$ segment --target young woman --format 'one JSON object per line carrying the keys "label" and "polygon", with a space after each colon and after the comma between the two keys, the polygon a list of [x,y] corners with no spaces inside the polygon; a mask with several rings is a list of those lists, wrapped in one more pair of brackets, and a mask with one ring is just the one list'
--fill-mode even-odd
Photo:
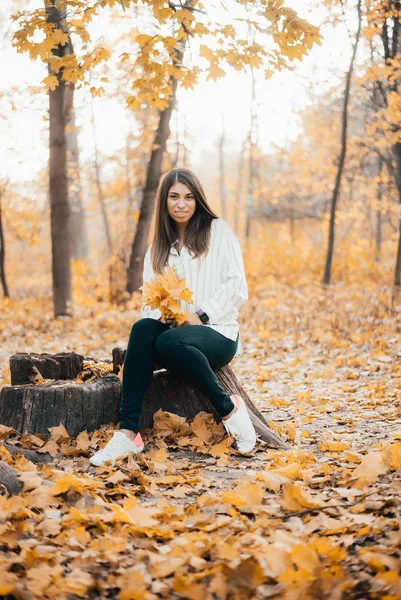
{"label": "young woman", "polygon": [[191,170],[183,168],[174,168],[165,175],[157,190],[154,239],[145,256],[143,279],[147,283],[167,267],[174,265],[178,277],[186,279],[187,287],[193,291],[193,304],[180,301],[189,314],[187,321],[179,327],[174,320],[163,321],[159,308],[152,310],[143,305],[140,319],[132,326],[124,362],[120,419],[120,430],[115,431],[112,438],[105,447],[90,458],[91,465],[101,466],[107,460],[113,460],[130,452],[139,453],[145,448],[139,431],[143,400],[153,378],[153,362],[176,373],[203,392],[221,416],[225,429],[235,437],[238,452],[245,454],[251,452],[256,442],[256,434],[243,399],[237,395],[228,395],[219,382],[213,370],[228,364],[233,358],[242,354],[243,348],[239,338],[238,309],[248,298],[248,291],[239,241],[225,221],[219,218],[210,208],[200,181]]}

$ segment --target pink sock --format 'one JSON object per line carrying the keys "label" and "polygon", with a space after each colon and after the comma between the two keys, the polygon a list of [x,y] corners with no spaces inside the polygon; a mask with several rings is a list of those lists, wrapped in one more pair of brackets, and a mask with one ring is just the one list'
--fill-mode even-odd
{"label": "pink sock", "polygon": [[237,395],[231,395],[230,397],[233,403],[236,407],[240,407],[239,406],[241,402],[241,397]]}
{"label": "pink sock", "polygon": [[143,444],[143,442],[140,434],[138,431],[138,433],[134,439],[133,441],[134,443],[137,447],[141,447]]}

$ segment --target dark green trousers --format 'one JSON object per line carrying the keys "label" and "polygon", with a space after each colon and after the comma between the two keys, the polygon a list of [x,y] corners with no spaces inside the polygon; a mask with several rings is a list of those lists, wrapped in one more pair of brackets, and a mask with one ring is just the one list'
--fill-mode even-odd
{"label": "dark green trousers", "polygon": [[233,341],[211,328],[203,325],[183,325],[173,328],[160,321],[149,318],[143,318],[135,322],[131,330],[124,362],[120,416],[120,428],[138,432],[144,397],[151,383],[153,375],[153,362],[175,373],[183,379],[200,390],[209,400],[219,414],[223,417],[230,413],[234,407],[232,401],[219,382],[213,370],[226,365],[233,359],[239,340]]}

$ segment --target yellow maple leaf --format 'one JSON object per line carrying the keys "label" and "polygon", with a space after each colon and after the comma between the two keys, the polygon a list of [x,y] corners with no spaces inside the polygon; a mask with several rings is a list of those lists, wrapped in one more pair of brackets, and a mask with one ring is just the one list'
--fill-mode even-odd
{"label": "yellow maple leaf", "polygon": [[220,458],[224,456],[229,452],[234,440],[232,436],[225,437],[219,442],[215,444],[211,447],[209,451],[210,455],[216,458]]}
{"label": "yellow maple leaf", "polygon": [[88,589],[93,585],[94,581],[93,576],[79,568],[75,568],[64,578],[60,580],[60,586],[63,591],[68,592],[74,595],[81,597],[85,597]]}
{"label": "yellow maple leaf", "polygon": [[299,569],[304,569],[310,573],[312,573],[321,565],[318,555],[315,550],[305,543],[301,542],[302,543],[297,544],[292,547],[290,555],[293,562],[297,567]]}
{"label": "yellow maple leaf", "polygon": [[387,472],[387,468],[384,463],[382,454],[379,452],[372,451],[364,456],[360,464],[356,468],[353,473],[354,477],[357,479],[354,485],[356,488],[361,489],[368,485],[378,477],[379,475]]}
{"label": "yellow maple leaf", "polygon": [[57,87],[59,84],[57,77],[53,75],[49,75],[43,79],[43,82],[47,88],[48,88],[52,91],[54,91]]}
{"label": "yellow maple leaf", "polygon": [[63,424],[61,422],[58,426],[48,428],[50,432],[50,436],[53,441],[59,444],[67,441],[71,438],[70,437]]}
{"label": "yellow maple leaf", "polygon": [[259,473],[257,475],[257,479],[263,481],[268,489],[277,493],[283,485],[290,482],[288,478],[282,475],[275,473],[271,471]]}
{"label": "yellow maple leaf", "polygon": [[64,493],[71,489],[81,493],[86,489],[91,490],[89,489],[103,488],[104,486],[103,482],[96,482],[88,478],[78,478],[73,473],[62,476],[58,479],[55,484],[51,489],[51,495],[56,496]]}
{"label": "yellow maple leaf", "polygon": [[202,412],[197,414],[191,424],[192,430],[195,435],[204,442],[208,443],[212,436],[212,433],[210,429],[204,416],[206,413]]}
{"label": "yellow maple leaf", "polygon": [[59,479],[51,490],[51,494],[55,496],[64,493],[70,489],[77,490],[75,491],[82,492],[83,490],[83,486],[81,481],[72,474],[69,474],[64,476]]}
{"label": "yellow maple leaf", "polygon": [[283,496],[279,501],[280,505],[287,510],[296,512],[308,508],[313,508],[319,506],[320,502],[315,499],[310,493],[309,491],[296,484],[289,484],[284,487]]}
{"label": "yellow maple leaf", "polygon": [[223,498],[224,501],[235,506],[257,506],[262,503],[264,492],[264,487],[257,483],[240,483],[235,488],[224,493]]}
{"label": "yellow maple leaf", "polygon": [[17,577],[14,574],[6,572],[8,573],[4,573],[0,574],[0,595],[2,596],[6,596],[12,592],[14,588],[17,581]]}
{"label": "yellow maple leaf", "polygon": [[266,472],[270,470],[273,475],[279,475],[287,478],[293,481],[299,477],[301,469],[301,465],[297,462],[292,462],[282,467],[271,469],[266,468]]}
{"label": "yellow maple leaf", "polygon": [[215,63],[211,64],[208,70],[208,75],[206,79],[208,81],[211,79],[215,81],[223,76],[227,73],[222,69]]}
{"label": "yellow maple leaf", "polygon": [[173,434],[180,429],[180,428],[186,421],[186,417],[181,417],[175,414],[160,409],[153,415],[153,422],[154,430],[163,437]]}
{"label": "yellow maple leaf", "polygon": [[273,545],[273,544],[266,547],[263,551],[263,555],[267,565],[266,570],[266,574],[274,578],[278,578],[277,577],[291,568],[291,561],[289,551],[279,545]]}
{"label": "yellow maple leaf", "polygon": [[336,452],[344,450],[349,449],[349,443],[348,443],[344,441],[324,441],[319,444],[319,449],[324,452]]}
{"label": "yellow maple leaf", "polygon": [[146,282],[138,289],[142,289],[142,304],[148,306],[152,309],[160,309],[163,319],[170,318],[176,319],[179,326],[186,321],[188,316],[187,312],[181,305],[180,300],[183,300],[189,304],[193,304],[192,294],[194,293],[186,287],[186,279],[178,277],[174,267],[170,266],[164,275],[158,275],[154,281]]}

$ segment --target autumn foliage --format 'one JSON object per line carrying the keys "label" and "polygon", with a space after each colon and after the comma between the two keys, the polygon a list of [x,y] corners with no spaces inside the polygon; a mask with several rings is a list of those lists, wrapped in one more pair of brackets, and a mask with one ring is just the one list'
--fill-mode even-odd
{"label": "autumn foliage", "polygon": [[[24,600],[80,598],[226,600],[281,598],[288,600],[400,600],[401,490],[401,313],[393,276],[400,246],[401,180],[399,2],[362,1],[363,14],[360,49],[351,88],[347,150],[335,223],[336,238],[330,288],[321,285],[327,241],[328,207],[338,165],[343,75],[322,90],[313,87],[306,108],[297,112],[302,133],[267,154],[250,131],[241,155],[230,155],[230,168],[207,182],[218,214],[220,189],[226,188],[227,220],[241,240],[250,298],[239,312],[244,354],[231,364],[238,378],[271,427],[289,444],[286,450],[271,449],[259,440],[250,458],[239,455],[223,427],[204,411],[190,421],[161,409],[154,415],[154,428],[143,431],[145,453],[94,469],[87,458],[111,438],[113,424],[72,438],[61,423],[44,435],[22,435],[0,424],[0,461],[17,478],[18,492],[10,496],[2,486],[0,497],[0,596]],[[216,81],[232,69],[271,78],[275,72],[289,70],[323,40],[321,32],[282,0],[234,1],[241,16],[230,24],[209,11],[209,3],[112,0],[61,0],[57,6],[67,10],[58,27],[48,21],[46,9],[55,4],[47,0],[31,10],[22,3],[15,7],[11,31],[12,46],[45,68],[33,95],[57,91],[60,81],[99,100],[108,94],[124,106],[128,133],[125,154],[97,156],[97,182],[90,162],[80,162],[86,180],[91,240],[89,257],[71,261],[74,315],[53,318],[51,296],[51,246],[45,172],[26,184],[0,182],[0,197],[7,249],[5,271],[9,276],[10,297],[0,299],[0,385],[10,384],[9,358],[13,353],[74,351],[89,357],[76,384],[110,375],[111,364],[104,361],[117,342],[125,344],[143,303],[182,324],[187,316],[179,301],[192,302],[192,292],[172,269],[130,294],[126,290],[126,250],[143,213],[141,192],[150,155],[157,150],[154,133],[161,112],[167,108],[173,81],[191,91],[203,80]],[[356,2],[324,0],[330,24],[345,27],[352,41]],[[169,168],[173,155],[190,156],[191,133],[181,144],[177,136],[159,168]],[[9,88],[0,97],[10,114],[21,110],[20,91]],[[113,251],[106,245],[101,218],[93,219],[103,193]],[[100,15],[110,17],[110,41],[97,40],[95,26]],[[176,61],[183,42],[192,41],[197,60]],[[65,48],[71,37],[75,52],[54,55],[55,48]],[[45,380],[35,377],[38,393]]]}
{"label": "autumn foliage", "polygon": [[[324,291],[313,278],[320,270],[319,259],[300,231],[292,248],[290,233],[282,227],[264,231],[244,255],[251,296],[240,318],[245,351],[232,367],[273,428],[291,444],[289,450],[272,450],[259,442],[250,459],[236,454],[230,437],[205,413],[190,422],[161,410],[156,416],[154,429],[143,432],[147,452],[98,469],[89,466],[88,456],[110,438],[111,426],[71,439],[62,427],[51,428],[48,441],[41,436],[20,436],[2,427],[1,459],[21,471],[21,493],[0,499],[2,556],[1,593],[63,598],[73,594],[81,598],[104,595],[121,599],[192,598],[196,600],[275,597],[293,599],[374,597],[384,599],[400,597],[398,548],[400,543],[399,496],[401,457],[401,433],[399,423],[399,402],[401,386],[400,347],[397,333],[401,326],[399,311],[392,309],[389,268],[379,271],[372,260],[370,269],[360,270],[361,256],[367,265],[367,256],[349,240],[344,256],[349,257],[335,274],[347,283]],[[127,336],[127,324],[139,316],[140,293],[125,311],[101,302],[93,305],[83,302],[76,320],[60,320],[51,335],[38,314],[50,312],[49,300],[21,309],[20,300],[3,301],[1,327],[4,359],[22,344],[26,349],[60,347],[60,340],[84,354],[96,347],[100,358],[106,356],[115,340]],[[19,454],[10,454],[9,445],[52,454],[53,462],[37,466]],[[36,332],[35,340],[27,344],[28,331],[22,327],[24,315]],[[87,340],[90,313],[93,326],[95,338]],[[99,368],[97,377],[107,373]]]}
{"label": "autumn foliage", "polygon": [[143,304],[151,309],[160,309],[163,320],[170,318],[175,319],[178,325],[182,324],[186,321],[188,316],[187,312],[180,303],[180,299],[192,305],[193,303],[192,296],[193,292],[186,287],[186,280],[178,278],[175,270],[173,266],[166,268],[164,274],[157,275],[154,281],[144,283],[140,288],[143,292],[142,299]]}

